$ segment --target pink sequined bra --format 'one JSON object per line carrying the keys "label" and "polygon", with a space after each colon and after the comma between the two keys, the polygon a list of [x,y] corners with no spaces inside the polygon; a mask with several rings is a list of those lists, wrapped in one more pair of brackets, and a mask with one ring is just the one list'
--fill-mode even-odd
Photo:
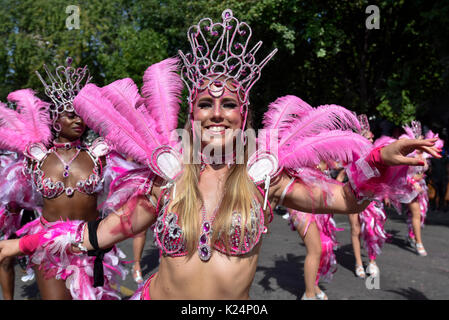
{"label": "pink sequined bra", "polygon": [[[168,207],[170,200],[165,194],[162,195],[163,201],[163,205],[158,205],[159,213],[157,220],[154,225],[154,242],[160,250],[162,255],[175,257],[188,255],[186,248],[182,227],[178,223],[179,217],[177,213],[173,212],[169,212]],[[243,255],[249,253],[258,243],[262,233],[267,233],[267,228],[264,224],[264,213],[261,206],[258,201],[253,199],[250,214],[250,226],[245,233],[245,239],[240,245],[241,218],[241,214],[237,212],[233,213],[231,228],[229,229],[230,241],[229,246],[230,250],[229,255],[234,256]],[[226,247],[222,240],[218,240],[213,244],[213,248],[221,253],[228,254]],[[270,223],[273,217],[272,211],[270,206]],[[199,242],[202,242],[200,237]]]}
{"label": "pink sequined bra", "polygon": [[[61,181],[54,182],[50,177],[45,178],[45,174],[41,167],[44,161],[51,153],[55,152],[54,147],[48,150],[41,144],[33,144],[29,146],[26,155],[33,160],[32,167],[28,167],[28,172],[31,176],[32,181],[35,188],[45,198],[50,199],[55,198],[64,193],[69,197],[73,195],[75,191],[90,195],[95,194],[103,182],[103,169],[100,157],[109,154],[109,148],[102,138],[100,138],[93,142],[92,147],[81,146],[77,146],[78,151],[86,151],[94,164],[92,172],[87,179],[79,180],[74,187],[68,187]],[[65,166],[63,176],[65,177],[69,177],[69,168]]]}
{"label": "pink sequined bra", "polygon": [[74,187],[66,187],[63,181],[54,182],[49,176],[46,179],[44,171],[40,168],[43,162],[36,163],[33,169],[32,176],[34,185],[36,186],[36,190],[45,198],[51,199],[60,196],[63,192],[68,196],[72,196],[75,191],[90,195],[95,193],[95,191],[102,181],[101,177],[102,175],[102,165],[101,161],[93,156],[87,148],[83,148],[88,154],[94,163],[93,173],[85,180],[79,180]]}

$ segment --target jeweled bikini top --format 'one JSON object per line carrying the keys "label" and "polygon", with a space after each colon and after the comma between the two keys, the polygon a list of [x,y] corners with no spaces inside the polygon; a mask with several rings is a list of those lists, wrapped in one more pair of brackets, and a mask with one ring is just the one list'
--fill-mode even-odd
{"label": "jeweled bikini top", "polygon": [[[25,155],[33,160],[32,164],[28,168],[28,172],[31,176],[34,185],[37,191],[45,198],[51,199],[59,196],[63,193],[70,197],[77,191],[86,194],[94,194],[102,182],[103,169],[100,157],[104,156],[109,152],[109,148],[102,138],[98,138],[90,147],[83,145],[76,145],[77,153],[69,163],[65,163],[60,157],[54,147],[47,150],[43,145],[38,143],[32,144],[28,147]],[[41,167],[44,161],[51,153],[55,153],[64,165],[64,170],[63,175],[65,178],[69,176],[69,165],[76,157],[80,151],[86,151],[94,163],[94,168],[88,178],[84,180],[80,180],[76,183],[75,187],[67,186],[61,181],[54,182],[51,178],[45,177],[45,174]]]}
{"label": "jeweled bikini top", "polygon": [[[163,192],[158,200],[157,211],[159,214],[156,222],[154,225],[154,242],[161,251],[162,255],[175,257],[188,255],[186,248],[182,227],[178,224],[179,217],[177,213],[168,210],[170,200],[168,192]],[[246,229],[244,241],[240,244],[241,214],[237,212],[233,212],[232,223],[229,231],[230,241],[229,246],[230,250],[229,255],[234,256],[243,255],[248,253],[258,244],[261,234],[267,232],[267,228],[265,225],[264,212],[259,202],[254,199],[251,206],[249,228]],[[202,230],[203,233],[198,240],[198,246],[200,257],[203,261],[207,261],[210,257],[211,252],[207,250],[206,238],[202,238],[205,233],[212,232],[213,227],[213,223],[207,226],[208,230]],[[228,254],[225,243],[220,239],[211,246],[221,253]],[[270,215],[269,224],[272,220],[274,216],[270,205]]]}
{"label": "jeweled bikini top", "polygon": [[[161,254],[171,256],[183,256],[187,254],[182,228],[178,223],[179,217],[177,213],[168,211],[168,206],[170,202],[169,189],[173,188],[173,195],[176,190],[176,178],[182,174],[183,166],[179,152],[171,147],[162,145],[154,150],[149,163],[151,170],[167,182],[159,197],[157,205],[153,204],[159,217],[154,225],[154,242],[161,249]],[[240,230],[242,229],[241,214],[237,212],[233,212],[231,228],[228,233],[231,239],[228,247],[230,255],[242,255],[251,251],[259,242],[261,234],[267,231],[264,221],[264,212],[268,204],[270,211],[270,223],[273,217],[272,209],[268,201],[269,188],[272,180],[282,172],[282,166],[279,165],[277,157],[265,149],[252,153],[247,162],[247,172],[249,177],[264,198],[263,207],[256,199],[252,201],[249,224],[245,234],[245,239],[240,241]],[[213,226],[213,220],[218,208],[215,209],[211,220],[206,220],[204,207],[201,207],[202,214],[201,233],[198,240],[198,253],[201,260],[208,261],[212,252],[211,247],[223,253],[227,254],[226,246],[219,235],[219,240],[212,244],[210,242]]]}

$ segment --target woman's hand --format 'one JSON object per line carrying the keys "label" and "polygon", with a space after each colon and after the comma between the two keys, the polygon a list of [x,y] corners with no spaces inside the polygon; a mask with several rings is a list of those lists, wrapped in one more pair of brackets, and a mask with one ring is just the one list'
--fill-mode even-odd
{"label": "woman's hand", "polygon": [[386,146],[381,149],[381,156],[384,163],[389,166],[402,165],[420,166],[424,166],[425,162],[420,159],[409,157],[406,156],[415,150],[419,150],[427,153],[431,155],[436,158],[441,158],[440,154],[441,150],[434,146],[437,138],[431,139],[401,139],[394,142]]}
{"label": "woman's hand", "polygon": [[6,258],[16,256],[23,254],[20,250],[19,243],[20,239],[11,239],[13,240],[8,240],[0,241],[0,263]]}

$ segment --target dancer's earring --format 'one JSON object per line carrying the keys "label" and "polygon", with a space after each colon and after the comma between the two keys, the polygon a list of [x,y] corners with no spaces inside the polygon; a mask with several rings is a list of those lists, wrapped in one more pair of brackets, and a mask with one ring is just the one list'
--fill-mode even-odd
{"label": "dancer's earring", "polygon": [[53,128],[55,132],[55,137],[58,138],[60,134],[60,132],[62,129],[61,125],[59,123],[55,122],[53,124]]}

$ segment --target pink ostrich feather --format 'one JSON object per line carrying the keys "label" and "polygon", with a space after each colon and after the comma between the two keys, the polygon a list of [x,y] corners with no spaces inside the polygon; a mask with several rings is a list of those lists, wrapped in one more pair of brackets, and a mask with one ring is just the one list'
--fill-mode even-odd
{"label": "pink ostrich feather", "polygon": [[7,105],[3,103],[0,103],[0,149],[2,149],[19,152],[23,152],[26,146],[26,140],[23,140],[22,133],[25,128],[25,124],[19,119],[19,114],[15,111],[7,107]]}
{"label": "pink ostrich feather", "polygon": [[22,137],[21,133],[10,129],[11,128],[5,128],[0,126],[0,149],[1,149],[23,153],[25,149],[27,144],[26,140],[23,140]]}
{"label": "pink ostrich feather", "polygon": [[180,108],[180,98],[183,87],[182,80],[177,72],[179,61],[177,58],[169,58],[152,65],[145,71],[143,78],[142,94],[145,99],[145,105],[152,117],[156,120],[158,132],[164,137],[163,144],[168,144],[170,140],[170,133],[177,128],[178,113]]}
{"label": "pink ostrich feather", "polygon": [[280,140],[280,148],[287,143],[291,144],[294,142],[300,143],[304,137],[312,136],[316,136],[316,135],[326,131],[339,130],[352,130],[360,131],[360,126],[357,117],[350,111],[338,105],[324,105],[310,111],[303,116],[290,123],[290,129],[286,129]]}
{"label": "pink ostrich feather", "polygon": [[7,128],[9,128],[18,132],[22,132],[25,128],[25,124],[21,121],[20,120],[19,115],[17,112],[10,108],[4,103],[0,102],[0,127]]}
{"label": "pink ostrich feather", "polygon": [[263,119],[264,129],[278,129],[282,131],[283,128],[299,117],[300,117],[313,110],[313,107],[312,107],[301,99],[295,96],[291,95],[287,95],[279,98],[268,106],[268,110],[265,114]]}
{"label": "pink ostrich feather", "polygon": [[52,138],[50,116],[48,110],[49,103],[43,101],[36,97],[34,91],[30,89],[22,89],[10,93],[7,98],[8,100],[16,103],[20,119],[26,126],[26,130],[21,131],[25,138],[29,142],[41,142],[48,146]]}
{"label": "pink ostrich feather", "polygon": [[154,146],[160,145],[163,138],[155,131],[156,125],[156,121],[146,112],[144,108],[137,108],[142,99],[137,86],[132,79],[128,78],[118,80],[102,88],[101,89],[102,94],[110,101],[116,110],[131,123],[134,129],[149,145]]}
{"label": "pink ostrich feather", "polygon": [[438,138],[438,139],[435,144],[435,147],[442,149],[444,145],[444,141],[441,139],[439,137],[438,133],[435,134],[432,130],[429,130],[426,134],[425,139],[427,139]]}
{"label": "pink ostrich feather", "polygon": [[6,99],[17,104],[17,111],[10,109],[2,102],[0,106],[0,148],[23,153],[29,143],[40,142],[48,145],[52,137],[50,127],[51,124],[48,111],[48,103],[44,102],[35,96],[34,92],[30,89],[22,89],[10,93]]}
{"label": "pink ostrich feather", "polygon": [[335,161],[339,161],[343,163],[353,162],[353,153],[361,155],[367,152],[372,146],[369,140],[354,132],[338,130],[333,130],[320,133],[314,136],[309,137],[305,137],[297,141],[293,144],[285,145],[279,150],[280,160],[281,164],[287,168],[314,167],[322,160],[331,165]]}
{"label": "pink ostrich feather", "polygon": [[398,138],[401,139],[415,139],[415,136],[411,127],[407,126],[403,126],[403,128],[405,132],[405,134],[403,134]]}
{"label": "pink ostrich feather", "polygon": [[145,164],[154,147],[148,144],[135,130],[132,124],[114,108],[113,104],[103,95],[100,88],[93,84],[87,84],[79,93],[73,101],[74,108],[90,128],[97,132],[115,147],[116,150],[132,157],[137,161]]}

